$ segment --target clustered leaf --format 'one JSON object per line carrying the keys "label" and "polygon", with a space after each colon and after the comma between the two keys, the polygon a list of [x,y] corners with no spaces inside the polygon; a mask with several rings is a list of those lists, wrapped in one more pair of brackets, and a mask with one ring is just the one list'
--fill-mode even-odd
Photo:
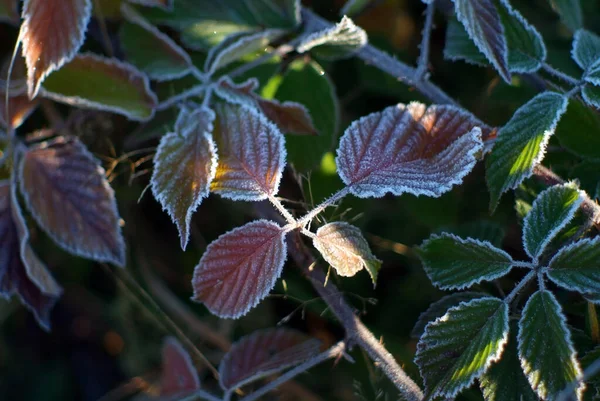
{"label": "clustered leaf", "polygon": [[600,38],[595,34],[585,30],[581,29],[575,33],[571,55],[575,61],[584,71],[583,79],[588,82],[595,85],[600,85]]}
{"label": "clustered leaf", "polygon": [[596,294],[600,293],[600,237],[596,237],[592,239],[581,239],[561,249],[555,255],[548,264],[548,277],[557,284],[570,290],[574,290],[584,294]]}

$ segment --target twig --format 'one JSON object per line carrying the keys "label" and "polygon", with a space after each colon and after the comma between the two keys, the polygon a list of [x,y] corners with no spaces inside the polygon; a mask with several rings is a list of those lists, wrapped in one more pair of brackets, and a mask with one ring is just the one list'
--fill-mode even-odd
{"label": "twig", "polygon": [[426,72],[429,61],[429,48],[433,23],[433,19],[435,11],[435,0],[432,0],[427,6],[426,13],[426,17],[424,27],[422,35],[422,39],[420,47],[420,55],[416,72],[416,78],[418,81],[422,80]]}

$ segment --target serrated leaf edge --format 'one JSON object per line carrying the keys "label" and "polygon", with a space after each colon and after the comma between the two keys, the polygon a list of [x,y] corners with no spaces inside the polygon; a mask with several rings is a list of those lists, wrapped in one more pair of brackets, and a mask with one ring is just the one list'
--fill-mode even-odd
{"label": "serrated leaf edge", "polygon": [[305,37],[295,50],[300,53],[304,53],[316,47],[329,44],[332,45],[336,45],[337,40],[335,35],[344,30],[351,30],[356,32],[358,40],[358,46],[347,55],[350,56],[368,43],[368,38],[366,32],[352,21],[352,19],[344,15],[339,23],[334,25],[329,28],[315,32]]}
{"label": "serrated leaf edge", "polygon": [[561,280],[554,278],[552,275],[553,270],[552,265],[556,259],[560,257],[564,254],[580,246],[590,245],[591,246],[600,246],[600,237],[595,237],[593,238],[587,238],[581,239],[561,248],[552,258],[548,263],[547,268],[544,269],[548,278],[557,285],[568,290],[578,292],[584,295],[588,294],[592,295],[590,291],[576,285],[567,285]]}

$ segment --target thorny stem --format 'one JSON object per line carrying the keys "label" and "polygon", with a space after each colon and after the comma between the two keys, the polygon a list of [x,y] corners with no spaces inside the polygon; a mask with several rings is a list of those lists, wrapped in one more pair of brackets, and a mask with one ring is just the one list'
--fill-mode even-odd
{"label": "thorny stem", "polygon": [[420,55],[416,72],[416,78],[419,82],[424,78],[426,73],[429,60],[429,48],[431,33],[433,26],[433,19],[435,11],[435,0],[432,0],[427,6],[425,23],[423,31],[421,44],[420,49]]}
{"label": "thorny stem", "polygon": [[268,198],[272,205],[277,209],[290,225],[296,225],[297,221],[275,196],[269,194]]}
{"label": "thorny stem", "polygon": [[542,69],[552,75],[572,85],[578,85],[579,81],[576,79],[560,71],[545,63],[542,65]]}
{"label": "thorny stem", "polygon": [[165,110],[184,100],[188,99],[190,97],[200,95],[208,87],[204,84],[200,84],[188,89],[181,93],[173,96],[165,100],[157,105],[156,110],[159,111]]}
{"label": "thorny stem", "polygon": [[522,268],[527,268],[531,269],[535,268],[535,264],[531,263],[532,262],[518,261],[514,261],[510,264],[512,264],[512,266]]}
{"label": "thorny stem", "polygon": [[530,271],[515,287],[505,298],[504,301],[506,304],[510,304],[516,295],[527,285],[535,278],[538,273],[535,271]]}
{"label": "thorny stem", "polygon": [[296,228],[300,227],[303,228],[319,214],[325,210],[326,208],[331,206],[344,197],[349,193],[349,187],[345,187],[340,190],[324,201],[309,212],[304,216],[297,220]]}

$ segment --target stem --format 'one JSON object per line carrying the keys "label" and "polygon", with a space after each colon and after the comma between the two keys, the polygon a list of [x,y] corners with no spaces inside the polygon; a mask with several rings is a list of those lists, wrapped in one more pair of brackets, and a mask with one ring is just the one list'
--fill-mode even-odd
{"label": "stem", "polygon": [[296,222],[296,227],[303,227],[307,225],[311,221],[319,214],[324,211],[327,207],[331,206],[336,202],[346,196],[349,192],[349,187],[345,187],[334,194],[312,210],[305,215]]}
{"label": "stem", "polygon": [[288,371],[256,391],[241,399],[240,401],[254,401],[271,391],[275,389],[280,385],[301,373],[306,371],[314,366],[332,358],[340,356],[344,352],[346,345],[344,341],[339,342],[328,350],[324,352]]}
{"label": "stem", "polygon": [[165,110],[178,103],[190,97],[199,95],[206,90],[206,84],[200,84],[188,89],[181,93],[173,96],[158,104],[156,108],[157,111]]}
{"label": "stem", "polygon": [[296,220],[282,204],[277,198],[272,195],[269,195],[268,198],[269,200],[277,209],[290,225],[294,225],[297,224]]}
{"label": "stem", "polygon": [[433,24],[433,20],[435,9],[435,0],[432,0],[427,6],[425,23],[422,36],[422,40],[420,48],[421,51],[416,72],[416,80],[421,81],[426,73],[429,60],[429,47],[431,35]]}
{"label": "stem", "polygon": [[512,266],[522,268],[527,268],[531,269],[535,268],[535,264],[531,263],[532,262],[518,261],[513,261],[512,264]]}
{"label": "stem", "polygon": [[209,108],[212,97],[213,91],[213,85],[210,85],[206,87],[206,88],[204,96],[202,103],[202,107]]}
{"label": "stem", "polygon": [[536,271],[531,271],[525,276],[523,278],[514,288],[509,294],[509,295],[505,297],[504,301],[506,304],[510,304],[511,302],[518,293],[531,281],[536,277],[537,273]]}
{"label": "stem", "polygon": [[560,71],[545,63],[543,64],[542,65],[542,69],[552,75],[572,85],[578,85],[579,81],[576,79]]}
{"label": "stem", "polygon": [[538,286],[540,291],[545,291],[544,272],[541,270],[537,272]]}
{"label": "stem", "polygon": [[200,389],[196,389],[191,395],[178,399],[178,401],[195,401],[199,399],[205,400],[208,401],[223,401],[218,397],[213,395],[203,390]]}

